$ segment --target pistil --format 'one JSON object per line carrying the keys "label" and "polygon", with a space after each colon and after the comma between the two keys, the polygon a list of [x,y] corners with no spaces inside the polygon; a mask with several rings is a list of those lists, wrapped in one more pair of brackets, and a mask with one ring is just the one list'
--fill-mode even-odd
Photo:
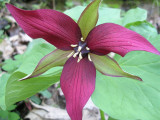
{"label": "pistil", "polygon": [[81,42],[80,40],[78,44],[71,44],[71,47],[75,48],[73,49],[75,50],[66,57],[71,57],[73,54],[73,56],[75,59],[78,55],[78,59],[77,62],[81,62],[79,61],[86,57],[88,57],[88,60],[91,61],[92,61],[90,55],[89,56],[90,48],[87,47],[87,43],[83,41],[85,40],[82,38],[81,37]]}
{"label": "pistil", "polygon": [[81,46],[78,46],[78,52],[80,52],[82,48]]}

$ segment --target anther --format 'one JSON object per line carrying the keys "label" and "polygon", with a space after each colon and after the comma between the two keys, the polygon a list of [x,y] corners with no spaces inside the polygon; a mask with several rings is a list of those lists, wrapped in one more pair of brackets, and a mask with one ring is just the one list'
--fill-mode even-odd
{"label": "anther", "polygon": [[79,58],[82,59],[82,57],[83,59],[82,54],[80,51]]}
{"label": "anther", "polygon": [[76,58],[76,56],[80,53],[78,52],[74,54],[73,57]]}
{"label": "anther", "polygon": [[82,38],[81,36],[81,41],[84,42],[83,36]]}
{"label": "anther", "polygon": [[71,44],[71,47],[77,47],[79,45],[75,44]]}
{"label": "anther", "polygon": [[86,50],[90,50],[90,48],[86,47]]}
{"label": "anther", "polygon": [[89,61],[92,61],[89,53],[88,56]]}
{"label": "anther", "polygon": [[75,52],[73,51],[66,57],[70,58]]}
{"label": "anther", "polygon": [[81,59],[83,59],[81,52],[80,52],[77,62],[77,63],[80,62]]}
{"label": "anther", "polygon": [[82,48],[80,45],[78,48],[78,52],[80,52]]}

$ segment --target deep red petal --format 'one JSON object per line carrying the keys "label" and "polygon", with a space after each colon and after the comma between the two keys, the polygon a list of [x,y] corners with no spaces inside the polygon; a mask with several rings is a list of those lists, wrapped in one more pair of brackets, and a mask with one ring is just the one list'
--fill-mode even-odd
{"label": "deep red petal", "polygon": [[100,54],[106,54],[109,52],[114,52],[122,56],[125,56],[128,52],[133,51],[145,51],[160,55],[160,52],[150,43],[142,36],[135,32],[121,26],[116,24],[110,23],[105,23],[94,28],[91,32],[87,38],[88,43],[88,47],[90,48],[93,53]]}
{"label": "deep red petal", "polygon": [[31,37],[35,39],[36,38],[42,38],[44,39],[55,46],[60,49],[67,50],[71,49],[70,45],[73,44],[77,44],[81,37],[81,33],[77,23],[73,21],[70,17],[60,12],[53,10],[48,9],[32,10],[33,11],[22,10],[10,4],[6,4],[6,5],[8,9],[19,25],[23,28],[24,32],[28,34]]}
{"label": "deep red petal", "polygon": [[66,100],[66,107],[67,111],[70,116],[72,120],[82,120],[82,110],[84,106],[93,92],[95,88],[95,84],[96,72],[95,68],[92,62],[88,61],[88,59],[86,58],[82,59],[78,64],[76,59],[72,57],[65,63],[60,80],[60,84]]}

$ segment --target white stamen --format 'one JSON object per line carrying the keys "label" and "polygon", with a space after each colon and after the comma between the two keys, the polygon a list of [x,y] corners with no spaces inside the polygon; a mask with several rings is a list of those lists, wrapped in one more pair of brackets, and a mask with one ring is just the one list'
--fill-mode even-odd
{"label": "white stamen", "polygon": [[86,50],[90,50],[90,48],[86,47]]}
{"label": "white stamen", "polygon": [[79,58],[78,57],[77,63],[79,63],[81,59]]}
{"label": "white stamen", "polygon": [[79,58],[82,59],[82,57],[83,59],[82,54],[80,51]]}
{"label": "white stamen", "polygon": [[89,53],[88,56],[89,61],[92,61]]}
{"label": "white stamen", "polygon": [[81,59],[83,59],[81,52],[80,51],[79,57],[77,61],[77,63],[80,62]]}
{"label": "white stamen", "polygon": [[75,52],[73,51],[66,57],[70,58]]}
{"label": "white stamen", "polygon": [[80,52],[82,48],[80,45],[78,48],[78,52]]}
{"label": "white stamen", "polygon": [[73,57],[76,58],[76,56],[80,53],[78,52],[74,54]]}
{"label": "white stamen", "polygon": [[81,41],[84,42],[83,36],[82,38],[81,36]]}
{"label": "white stamen", "polygon": [[77,47],[78,45],[77,44],[73,45],[75,44],[71,44],[71,47]]}

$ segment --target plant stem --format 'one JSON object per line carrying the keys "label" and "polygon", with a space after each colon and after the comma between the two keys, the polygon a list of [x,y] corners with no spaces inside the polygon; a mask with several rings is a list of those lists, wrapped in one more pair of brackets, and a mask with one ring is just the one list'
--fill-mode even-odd
{"label": "plant stem", "polygon": [[105,120],[105,115],[103,111],[101,110],[100,109],[101,120]]}
{"label": "plant stem", "polygon": [[53,9],[55,10],[56,8],[55,0],[52,0]]}

